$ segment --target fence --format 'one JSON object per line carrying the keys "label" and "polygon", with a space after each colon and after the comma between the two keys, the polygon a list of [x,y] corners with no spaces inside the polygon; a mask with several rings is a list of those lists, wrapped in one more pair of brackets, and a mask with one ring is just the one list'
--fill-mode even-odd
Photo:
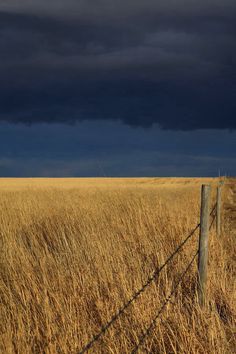
{"label": "fence", "polygon": [[[165,300],[163,304],[149,325],[143,333],[138,342],[132,350],[131,354],[137,353],[140,348],[146,339],[151,333],[155,326],[158,319],[168,303],[176,292],[178,288],[197,256],[198,256],[198,299],[200,307],[204,307],[206,303],[207,268],[208,254],[208,238],[209,232],[212,228],[216,219],[216,232],[218,237],[220,236],[221,226],[221,194],[222,182],[217,188],[217,200],[210,213],[210,203],[211,185],[202,185],[201,198],[200,223],[196,226],[184,240],[161,266],[155,269],[151,275],[147,279],[140,289],[133,293],[133,294],[129,300],[123,304],[107,323],[103,325],[100,329],[82,349],[77,354],[83,354],[89,351],[92,347],[112,325],[125,311],[145,290],[152,282],[156,280],[161,272],[167,265],[179,252],[187,242],[191,238],[195,235],[197,230],[199,229],[199,245],[198,249],[193,256],[185,269],[178,279],[169,295]],[[210,218],[212,219],[210,223]]]}

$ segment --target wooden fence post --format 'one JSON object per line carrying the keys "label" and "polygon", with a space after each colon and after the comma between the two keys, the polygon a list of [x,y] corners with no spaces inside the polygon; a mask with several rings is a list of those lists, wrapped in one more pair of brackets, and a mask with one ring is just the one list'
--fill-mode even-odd
{"label": "wooden fence post", "polygon": [[201,204],[200,227],[199,243],[198,266],[198,273],[199,277],[198,288],[198,297],[200,306],[202,307],[205,305],[206,299],[205,300],[206,294],[207,270],[208,252],[208,245],[209,223],[209,213],[210,199],[211,185],[202,185],[201,196]]}
{"label": "wooden fence post", "polygon": [[216,229],[217,235],[219,238],[221,231],[221,189],[222,191],[221,186],[220,184],[217,188],[217,199],[216,216]]}

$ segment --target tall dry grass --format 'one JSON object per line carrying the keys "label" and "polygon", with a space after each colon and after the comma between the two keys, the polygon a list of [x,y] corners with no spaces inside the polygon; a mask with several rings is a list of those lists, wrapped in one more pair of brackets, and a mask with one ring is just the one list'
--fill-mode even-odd
{"label": "tall dry grass", "polygon": [[[77,353],[91,337],[143,283],[152,271],[166,259],[199,221],[200,185],[202,181],[198,179],[133,179],[11,180],[3,179],[0,188],[0,319],[0,353]],[[161,353],[234,353],[236,345],[235,334],[235,240],[230,232],[230,227],[225,219],[224,232],[220,240],[216,239],[215,231],[211,231],[210,242],[208,292],[209,306],[204,310],[199,309],[196,299],[196,262],[192,267],[158,321],[154,330],[144,344],[140,352]],[[130,353],[138,339],[157,312],[177,279],[189,262],[198,245],[198,235],[196,234],[153,284],[141,295],[94,346],[90,352],[97,353]]]}

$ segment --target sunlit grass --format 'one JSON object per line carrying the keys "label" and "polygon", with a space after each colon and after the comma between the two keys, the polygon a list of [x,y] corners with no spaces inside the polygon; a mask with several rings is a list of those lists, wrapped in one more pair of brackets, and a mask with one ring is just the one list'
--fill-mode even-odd
{"label": "sunlit grass", "polygon": [[[205,181],[216,185],[217,181],[212,179],[152,179],[2,179],[0,189],[0,263],[0,330],[1,334],[0,353],[77,353],[99,328],[143,283],[151,272],[168,257],[199,221],[200,185]],[[163,314],[155,329],[142,348],[143,352],[160,353],[233,353],[236,345],[234,334],[235,304],[235,241],[228,225],[226,221],[220,241],[216,239],[215,230],[210,233],[208,294],[209,306],[204,310],[199,309],[196,299],[196,262]],[[134,303],[93,347],[91,353],[130,353],[142,332],[154,317],[177,278],[187,265],[198,246],[198,233],[163,272],[156,282]],[[215,197],[215,191],[213,187],[212,204]]]}

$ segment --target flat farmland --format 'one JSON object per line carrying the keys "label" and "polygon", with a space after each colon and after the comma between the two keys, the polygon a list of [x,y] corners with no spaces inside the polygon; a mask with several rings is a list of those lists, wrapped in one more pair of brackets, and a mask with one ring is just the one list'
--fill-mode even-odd
{"label": "flat farmland", "polygon": [[[207,178],[141,178],[16,179],[0,178],[0,353],[79,353],[84,346],[133,294],[139,290],[156,268],[161,266],[199,222],[201,185],[206,182],[212,184],[211,207],[215,204],[218,179]],[[220,353],[234,353],[236,345],[235,332],[235,311],[236,299],[235,278],[236,274],[235,257],[236,252],[235,233],[230,212],[234,200],[229,191],[226,180],[223,189],[223,204],[222,233],[218,239],[214,227],[210,230],[207,295],[207,306],[203,310],[199,307],[197,299],[197,260],[193,263],[188,272],[140,348],[140,353]],[[150,283],[140,295],[93,345],[88,352],[95,353],[131,353],[133,349],[160,309],[171,291],[176,281],[188,264],[198,248],[198,230],[164,269],[156,280]],[[230,187],[236,182],[229,181]]]}

